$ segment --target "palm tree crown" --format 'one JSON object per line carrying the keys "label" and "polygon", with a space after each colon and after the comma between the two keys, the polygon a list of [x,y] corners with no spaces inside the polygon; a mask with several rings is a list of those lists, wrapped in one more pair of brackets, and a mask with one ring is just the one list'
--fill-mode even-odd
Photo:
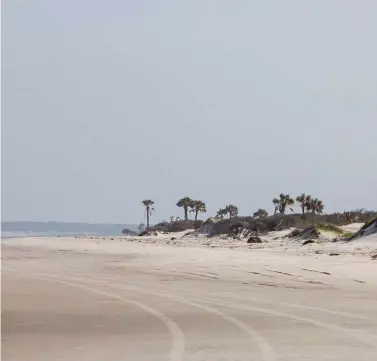
{"label": "palm tree crown", "polygon": [[306,209],[308,204],[311,202],[312,198],[310,195],[305,195],[307,194],[303,193],[301,195],[296,197],[296,201],[301,204],[300,205],[302,210],[302,214],[305,214],[305,209]]}
{"label": "palm tree crown", "polygon": [[189,211],[195,213],[195,221],[197,221],[198,213],[204,213],[208,210],[206,210],[206,205],[203,201],[197,200],[193,200],[191,205],[190,206],[192,209]]}
{"label": "palm tree crown", "polygon": [[267,216],[268,216],[268,212],[264,209],[258,209],[255,213],[254,211],[253,217],[263,218]]}
{"label": "palm tree crown", "polygon": [[238,214],[238,207],[234,205],[230,204],[232,205],[227,205],[225,208],[226,213],[224,214],[229,214],[229,218],[232,218],[237,216]]}
{"label": "palm tree crown", "polygon": [[227,210],[225,208],[221,208],[217,211],[216,216],[217,217],[223,219],[226,214],[227,214]]}
{"label": "palm tree crown", "polygon": [[312,212],[313,216],[316,213],[320,214],[322,213],[324,209],[324,205],[322,201],[316,198],[312,199],[311,199],[309,203],[306,206],[307,210]]}
{"label": "palm tree crown", "polygon": [[193,206],[193,201],[192,199],[188,197],[184,197],[178,201],[176,205],[179,207],[182,207],[184,210],[184,217],[186,221],[188,218],[188,208]]}
{"label": "palm tree crown", "polygon": [[279,198],[275,198],[274,197],[273,202],[276,206],[275,207],[275,214],[278,210],[280,214],[284,215],[286,210],[287,206],[293,205],[295,203],[294,199],[291,198],[289,194],[285,194],[281,193],[279,196]]}

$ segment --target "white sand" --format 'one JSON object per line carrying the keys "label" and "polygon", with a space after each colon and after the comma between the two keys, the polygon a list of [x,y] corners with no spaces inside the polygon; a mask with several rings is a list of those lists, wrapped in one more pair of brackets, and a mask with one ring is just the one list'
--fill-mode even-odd
{"label": "white sand", "polygon": [[[377,262],[367,256],[377,240],[373,237],[344,244],[315,244],[304,246],[288,241],[276,240],[260,245],[247,246],[244,241],[198,238],[189,239],[181,234],[182,239],[170,240],[173,235],[131,238],[28,238],[2,241],[2,253],[3,359],[9,361],[91,360],[172,361],[195,361],[244,360],[281,361],[321,360],[352,361],[362,358],[363,361],[374,361],[377,351]],[[336,249],[340,256],[328,256],[332,249]],[[231,249],[233,243],[239,246],[235,249]],[[369,247],[368,251],[355,249]],[[283,235],[275,233],[271,238]]]}
{"label": "white sand", "polygon": [[353,223],[339,227],[342,229],[346,232],[355,233],[360,230],[360,228],[365,224],[363,223]]}

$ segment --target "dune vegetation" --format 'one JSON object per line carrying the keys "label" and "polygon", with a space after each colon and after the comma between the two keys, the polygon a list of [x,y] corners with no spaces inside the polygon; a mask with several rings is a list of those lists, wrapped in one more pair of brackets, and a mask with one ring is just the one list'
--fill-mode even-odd
{"label": "dune vegetation", "polygon": [[[267,210],[259,208],[251,215],[241,216],[237,206],[233,204],[226,205],[218,210],[214,216],[208,218],[206,221],[198,220],[198,214],[207,212],[207,207],[205,202],[201,200],[196,200],[186,196],[182,198],[176,203],[177,207],[182,208],[183,214],[183,218],[172,216],[167,220],[151,225],[150,220],[153,211],[154,201],[149,199],[141,201],[145,209],[146,224],[139,224],[139,234],[145,234],[151,232],[179,232],[191,229],[199,229],[206,225],[211,225],[210,232],[212,235],[231,233],[236,229],[241,229],[250,232],[263,233],[273,231],[281,230],[292,227],[302,229],[315,226],[319,230],[332,232],[342,237],[350,237],[351,235],[341,229],[340,226],[355,222],[367,222],[376,217],[377,217],[377,212],[361,209],[339,213],[324,214],[325,205],[322,200],[305,193],[300,194],[296,197],[292,197],[288,194],[281,193],[279,196],[272,199],[272,203],[274,207],[274,213],[269,215]],[[301,213],[294,213],[293,206],[297,204],[301,208]]]}

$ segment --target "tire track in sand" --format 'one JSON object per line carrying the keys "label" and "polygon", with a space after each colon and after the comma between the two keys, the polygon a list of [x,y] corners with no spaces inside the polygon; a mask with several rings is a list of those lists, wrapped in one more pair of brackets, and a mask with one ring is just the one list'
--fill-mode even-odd
{"label": "tire track in sand", "polygon": [[[237,295],[237,297],[231,297],[230,299],[231,301],[235,299],[239,300],[243,300],[247,301],[252,300],[259,302],[276,304],[277,303],[288,307],[316,311],[329,314],[356,319],[362,321],[366,321],[370,322],[370,319],[361,315],[358,315],[351,313],[323,308],[315,306],[305,305],[290,302],[266,299],[249,295],[246,297]],[[74,273],[73,277],[80,275],[84,277],[93,276],[99,279],[104,280],[117,281],[121,281],[120,277],[107,276],[100,274],[92,273],[94,274],[78,273]],[[177,290],[199,293],[201,293],[202,289],[184,288],[181,287]],[[225,293],[214,292],[210,292],[206,291],[206,295],[211,295],[216,298],[225,296]]]}
{"label": "tire track in sand", "polygon": [[[106,292],[95,288],[84,286],[79,284],[56,278],[36,276],[29,274],[27,275],[16,275],[15,277],[34,279],[61,284],[105,296],[111,298],[119,300],[125,303],[131,304],[160,319],[170,332],[172,339],[172,344],[169,356],[169,361],[182,361],[185,351],[185,345],[186,341],[183,333],[178,324],[169,317],[163,313],[138,301],[126,299],[116,294]],[[12,271],[14,270],[9,270],[3,269],[3,271]]]}
{"label": "tire track in sand", "polygon": [[[127,286],[120,284],[109,284],[107,280],[96,279],[98,280],[74,276],[64,276],[65,279],[70,279],[70,282],[61,280],[61,276],[39,273],[35,273],[37,279],[41,274],[43,279],[59,282],[65,284],[73,285],[72,280],[75,282],[80,282],[86,284],[96,284],[96,285],[105,283],[106,287],[126,290],[143,293],[155,296],[171,299],[177,302],[190,306],[202,309],[208,312],[216,315],[237,327],[247,334],[251,340],[259,349],[264,361],[276,361],[277,359],[274,350],[265,338],[247,324],[233,317],[226,314],[214,307],[196,302],[169,294],[145,290],[141,288],[132,286]],[[90,289],[87,287],[75,284],[78,288],[82,287]],[[181,359],[174,359],[174,361],[177,361]],[[117,298],[121,296],[116,296]]]}
{"label": "tire track in sand", "polygon": [[305,323],[309,323],[314,325],[320,328],[326,328],[335,331],[347,334],[351,338],[355,338],[364,344],[375,349],[376,347],[376,338],[372,335],[368,335],[356,330],[347,329],[335,324],[331,324],[326,322],[316,320],[309,318],[298,316],[283,312],[276,311],[255,306],[242,305],[237,303],[231,302],[227,302],[210,300],[207,298],[205,299],[201,298],[200,302],[211,305],[222,306],[231,308],[235,308],[243,310],[256,311],[261,313],[265,313],[280,317],[293,319]]}
{"label": "tire track in sand", "polygon": [[[316,311],[320,312],[339,316],[346,317],[362,321],[366,321],[370,322],[369,318],[351,313],[341,311],[326,309],[314,306],[298,304],[290,302],[266,299],[264,298],[252,296],[238,296],[236,297],[227,297],[228,300],[232,301],[236,299],[238,301],[242,300],[247,301],[252,300],[263,303],[278,304],[289,307],[294,308]],[[217,301],[220,296],[224,297],[225,295],[224,293],[214,292],[206,292],[206,295],[210,295],[216,298]],[[195,292],[200,292],[201,290],[186,288],[178,288],[182,291]]]}
{"label": "tire track in sand", "polygon": [[[225,302],[201,297],[200,299],[190,297],[192,298],[184,298],[184,300],[190,300],[189,302],[194,301],[198,305],[202,304],[235,308],[251,311],[255,311],[280,317],[287,318],[305,323],[312,324],[320,328],[325,328],[345,334],[350,337],[356,339],[360,342],[373,348],[376,348],[376,341],[377,337],[373,335],[369,335],[359,331],[345,328],[339,325],[296,315],[290,313],[271,310],[262,307],[245,305],[229,301]],[[132,286],[127,286],[130,290],[153,294],[158,296],[176,299],[176,296],[174,296],[169,293],[164,293],[148,291]],[[365,319],[356,315],[344,313],[340,313],[344,316],[365,320]],[[109,284],[109,287],[124,288],[126,286],[119,284]],[[201,292],[204,290],[191,290],[183,288],[180,288],[176,290],[188,290],[192,292]],[[103,278],[102,279],[108,281],[113,279],[111,278]],[[254,297],[250,298],[261,301],[262,299]],[[339,313],[330,311],[329,313],[338,314],[339,316]],[[101,280],[101,275],[96,277]],[[318,310],[325,311],[324,309],[316,309]]]}

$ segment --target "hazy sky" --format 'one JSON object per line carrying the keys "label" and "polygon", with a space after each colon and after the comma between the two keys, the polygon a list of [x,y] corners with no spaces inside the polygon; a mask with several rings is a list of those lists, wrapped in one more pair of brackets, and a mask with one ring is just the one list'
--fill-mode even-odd
{"label": "hazy sky", "polygon": [[305,191],[324,200],[328,212],[361,207],[377,209],[377,2],[373,0],[310,0],[258,1],[188,0],[184,1],[86,0],[2,0],[2,208],[4,220],[41,220],[137,223],[143,221],[142,199],[150,198],[157,202],[153,222],[184,213],[174,205],[180,197],[188,196],[205,201],[211,215],[220,207],[230,203],[238,205],[242,215],[251,215],[259,206],[272,211],[271,199],[282,191],[296,195]]}

